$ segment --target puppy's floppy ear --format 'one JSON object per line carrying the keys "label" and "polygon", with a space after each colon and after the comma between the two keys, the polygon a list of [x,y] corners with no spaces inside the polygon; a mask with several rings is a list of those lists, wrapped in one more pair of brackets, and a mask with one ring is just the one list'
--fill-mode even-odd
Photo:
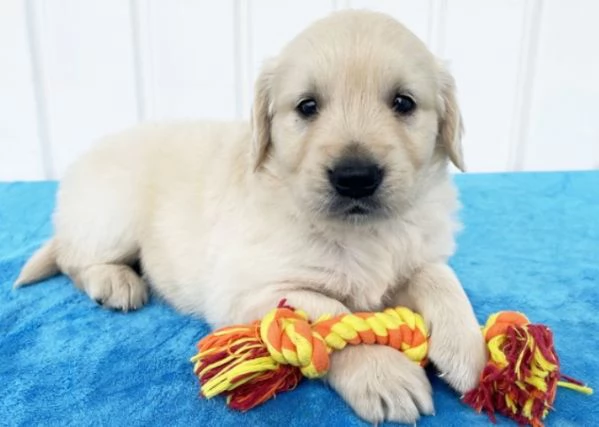
{"label": "puppy's floppy ear", "polygon": [[275,59],[265,61],[260,74],[255,84],[254,99],[251,116],[252,136],[251,159],[254,170],[258,170],[266,158],[268,150],[271,144],[271,122],[273,111],[272,99],[271,95],[272,87],[272,81],[275,70]]}
{"label": "puppy's floppy ear", "polygon": [[454,77],[441,65],[440,82],[440,115],[438,139],[438,144],[441,145],[451,161],[459,170],[465,171],[465,167],[462,147],[463,125],[461,114],[456,97],[456,91]]}

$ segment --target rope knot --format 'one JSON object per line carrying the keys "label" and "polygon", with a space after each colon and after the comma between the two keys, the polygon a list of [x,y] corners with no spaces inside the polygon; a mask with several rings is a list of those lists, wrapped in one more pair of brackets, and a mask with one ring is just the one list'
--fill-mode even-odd
{"label": "rope knot", "polygon": [[312,326],[308,320],[306,314],[301,311],[292,309],[288,307],[280,307],[266,315],[260,323],[260,336],[270,355],[277,363],[291,365],[299,368],[304,376],[310,378],[318,378],[324,376],[329,368],[329,350],[323,338]]}

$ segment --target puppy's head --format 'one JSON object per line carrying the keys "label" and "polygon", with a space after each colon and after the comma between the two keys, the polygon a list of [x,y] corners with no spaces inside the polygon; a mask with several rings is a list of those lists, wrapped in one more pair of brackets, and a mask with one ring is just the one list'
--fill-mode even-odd
{"label": "puppy's head", "polygon": [[408,206],[419,191],[423,179],[445,168],[448,158],[462,170],[460,113],[455,98],[453,80],[420,40],[399,23],[386,15],[370,12],[347,11],[334,14],[312,25],[286,46],[278,57],[266,63],[257,81],[252,117],[253,133],[252,161],[257,173],[270,173],[285,185],[302,211],[337,220],[363,221],[390,217]]}

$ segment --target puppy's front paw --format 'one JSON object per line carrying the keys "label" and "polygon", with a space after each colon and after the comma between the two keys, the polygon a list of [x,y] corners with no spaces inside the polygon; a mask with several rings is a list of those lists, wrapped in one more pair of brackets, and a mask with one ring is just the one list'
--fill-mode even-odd
{"label": "puppy's front paw", "polygon": [[414,423],[419,419],[420,414],[427,415],[434,413],[434,408],[431,394],[432,390],[423,368],[411,361],[400,352],[389,347],[375,345],[369,346],[362,345],[353,347],[347,347],[342,351],[332,354],[331,369],[327,377],[328,382],[346,401],[361,418],[372,423],[378,423],[386,420],[405,423]]}
{"label": "puppy's front paw", "polygon": [[484,339],[478,325],[465,325],[459,322],[439,322],[432,325],[429,353],[430,359],[440,372],[440,376],[453,388],[462,394],[472,389],[478,385],[481,373],[487,361],[487,354]]}

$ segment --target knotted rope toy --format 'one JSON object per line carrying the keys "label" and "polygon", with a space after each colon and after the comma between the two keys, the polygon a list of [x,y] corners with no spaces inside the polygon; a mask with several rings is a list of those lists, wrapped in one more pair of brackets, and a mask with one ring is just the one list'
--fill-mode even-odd
{"label": "knotted rope toy", "polygon": [[[228,405],[234,409],[246,411],[268,400],[277,393],[294,389],[303,377],[322,378],[329,371],[329,353],[343,349],[346,345],[369,344],[386,345],[403,352],[409,359],[423,366],[427,363],[428,334],[423,317],[406,308],[398,307],[381,312],[361,313],[349,313],[336,316],[325,315],[311,323],[305,313],[287,306],[284,301],[261,320],[248,325],[237,325],[216,330],[198,343],[198,352],[191,360],[194,364],[194,371],[200,381],[202,395],[207,398],[226,393]],[[542,421],[552,407],[558,385],[591,395],[592,390],[579,382],[560,373],[559,361],[554,349],[552,333],[546,326],[533,324],[521,313],[506,311],[491,315],[482,331],[488,348],[489,360],[482,372],[479,386],[464,396],[464,401],[479,412],[486,411],[494,423],[496,412],[511,418],[521,424],[529,424],[535,427],[543,425]]]}

